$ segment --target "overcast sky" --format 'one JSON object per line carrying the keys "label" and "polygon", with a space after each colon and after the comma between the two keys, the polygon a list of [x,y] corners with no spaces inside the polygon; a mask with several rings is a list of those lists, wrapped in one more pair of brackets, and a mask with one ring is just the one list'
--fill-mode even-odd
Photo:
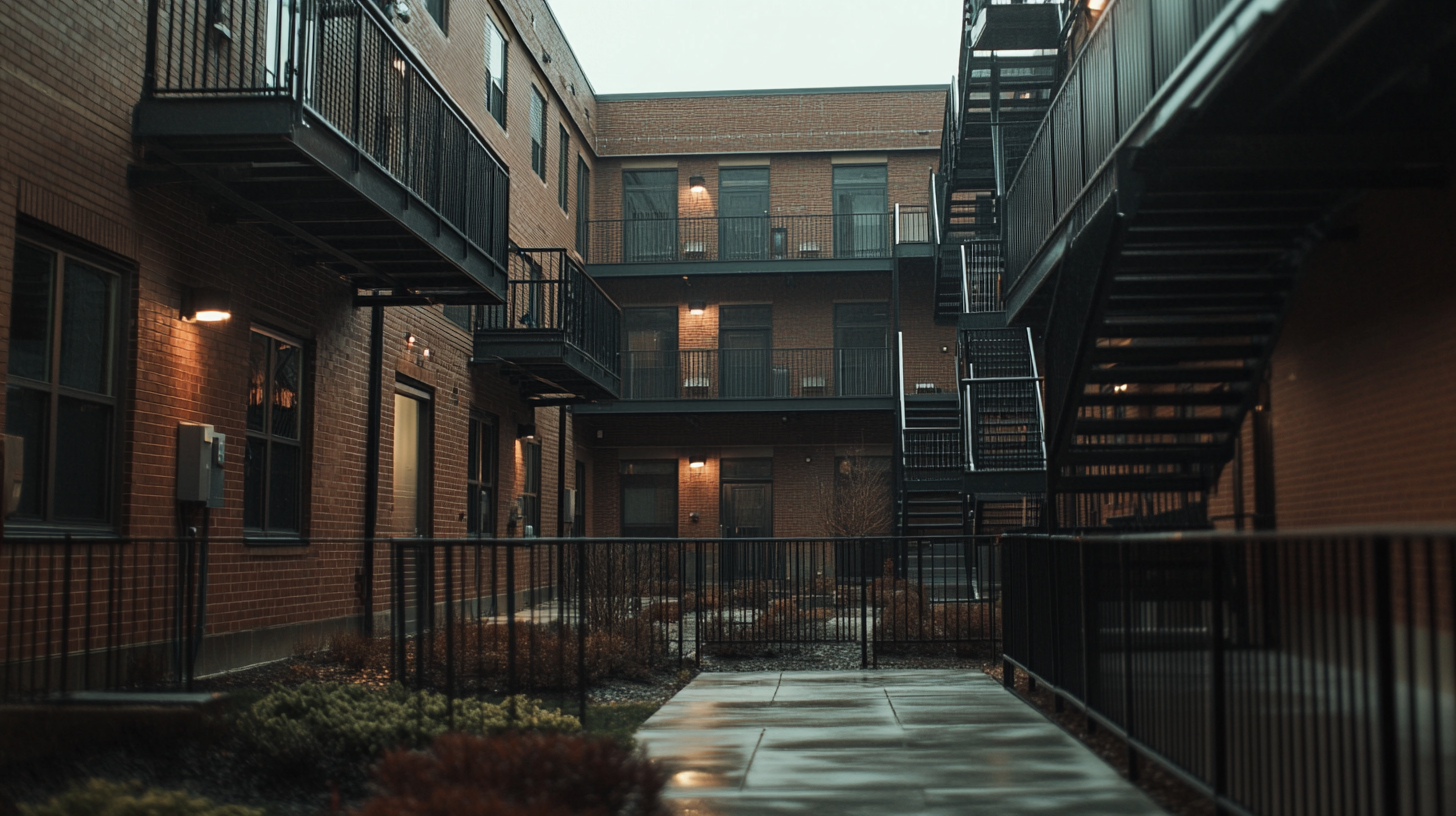
{"label": "overcast sky", "polygon": [[548,0],[594,90],[599,94],[878,85],[947,84],[956,71],[961,0],[810,0]]}

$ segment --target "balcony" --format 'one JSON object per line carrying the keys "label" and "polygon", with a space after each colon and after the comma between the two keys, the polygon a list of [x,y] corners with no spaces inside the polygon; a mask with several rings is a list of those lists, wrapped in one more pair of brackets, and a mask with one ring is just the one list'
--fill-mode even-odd
{"label": "balcony", "polygon": [[475,309],[475,338],[473,364],[499,364],[528,398],[543,404],[564,404],[617,399],[623,386],[620,366],[621,310],[563,249],[512,249],[510,256],[510,277],[506,304]]}
{"label": "balcony", "polygon": [[148,163],[132,168],[132,185],[190,182],[213,204],[212,220],[255,224],[297,248],[301,263],[324,263],[356,286],[414,302],[499,303],[505,295],[509,181],[507,170],[426,68],[369,0],[228,0],[173,0],[152,4],[144,96],[135,111],[134,134],[145,145]]}
{"label": "balcony", "polygon": [[891,212],[844,215],[814,215],[643,219],[596,221],[590,223],[588,266],[595,277],[676,276],[691,270],[691,274],[735,274],[744,272],[889,271],[897,225]]}
{"label": "balcony", "polygon": [[612,406],[601,406],[592,410],[615,413],[673,413],[687,411],[736,412],[761,410],[776,411],[794,407],[803,410],[887,410],[893,408],[892,369],[888,348],[809,348],[805,349],[707,349],[625,352],[622,401]]}

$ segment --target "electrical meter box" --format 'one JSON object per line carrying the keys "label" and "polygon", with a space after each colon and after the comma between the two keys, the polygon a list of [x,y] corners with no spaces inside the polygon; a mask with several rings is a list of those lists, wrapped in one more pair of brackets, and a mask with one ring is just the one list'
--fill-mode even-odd
{"label": "electrical meter box", "polygon": [[577,491],[573,488],[565,488],[563,491],[562,506],[561,514],[569,521],[576,516],[576,511]]}
{"label": "electrical meter box", "polygon": [[208,508],[220,508],[224,506],[224,491],[225,435],[215,431],[214,426],[207,424],[180,423],[178,434],[178,450],[177,497],[179,501],[194,502],[204,502]]}

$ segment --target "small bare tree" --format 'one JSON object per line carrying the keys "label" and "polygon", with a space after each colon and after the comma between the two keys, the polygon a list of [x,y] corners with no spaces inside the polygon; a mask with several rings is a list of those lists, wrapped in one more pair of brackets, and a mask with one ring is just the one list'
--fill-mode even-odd
{"label": "small bare tree", "polygon": [[872,457],[853,452],[848,456],[836,459],[834,474],[829,477],[821,476],[814,485],[813,511],[826,534],[833,536],[889,535],[892,524],[892,509],[889,461],[887,457]]}

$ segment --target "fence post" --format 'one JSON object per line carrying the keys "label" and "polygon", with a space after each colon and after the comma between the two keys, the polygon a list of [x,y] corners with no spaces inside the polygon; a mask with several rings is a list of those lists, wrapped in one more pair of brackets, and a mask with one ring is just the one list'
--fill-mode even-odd
{"label": "fence post", "polygon": [[862,668],[868,668],[869,664],[868,643],[868,605],[866,576],[868,555],[865,541],[862,537],[857,542],[859,546],[860,574],[861,626]]}
{"label": "fence post", "polygon": [[1092,635],[1096,606],[1091,594],[1092,586],[1089,574],[1085,540],[1080,535],[1077,539],[1078,549],[1080,589],[1083,609],[1081,633],[1083,685],[1082,690],[1084,709],[1083,727],[1086,734],[1093,734],[1096,730],[1096,720],[1092,717],[1093,705],[1093,679],[1095,675],[1092,669],[1094,658],[1095,639]]}
{"label": "fence post", "polygon": [[586,561],[587,545],[585,541],[578,541],[577,546],[577,580],[578,586],[577,625],[579,718],[584,728],[586,723],[588,678],[587,673],[587,660],[586,656],[588,619],[587,612],[587,565]]}
{"label": "fence post", "polygon": [[516,640],[515,547],[512,543],[506,546],[506,574],[507,632],[508,639],[507,650],[507,673],[508,677],[507,692],[511,696],[517,693],[517,645]]}
{"label": "fence post", "polygon": [[1223,798],[1227,790],[1227,717],[1224,639],[1225,618],[1224,601],[1224,571],[1226,566],[1222,545],[1217,541],[1211,541],[1209,557],[1210,595],[1211,611],[1209,623],[1210,635],[1210,694],[1209,707],[1210,719],[1209,728],[1210,778],[1213,794],[1213,805],[1216,816],[1223,816],[1228,812],[1223,805]]}
{"label": "fence post", "polygon": [[448,724],[452,731],[454,727],[454,711],[453,704],[456,691],[455,686],[455,655],[454,642],[455,638],[454,621],[454,601],[453,582],[454,578],[453,547],[444,544],[445,560],[443,575],[445,590],[444,624],[445,628],[445,663]]}
{"label": "fence post", "polygon": [[1009,651],[1025,648],[1016,640],[1014,624],[1018,619],[1014,612],[1018,598],[1008,591],[1016,577],[1018,570],[1024,566],[1024,548],[1017,545],[1025,544],[1023,540],[1002,538],[1005,573],[1002,577],[1002,616],[1003,638],[1002,682],[1004,687],[1014,690],[1015,684],[1015,668],[1007,658]]}
{"label": "fence post", "polygon": [[1395,814],[1401,813],[1399,737],[1397,721],[1395,641],[1397,634],[1394,615],[1392,548],[1389,538],[1379,537],[1373,543],[1373,569],[1376,634],[1376,687],[1378,720],[1376,738],[1381,784],[1380,800],[1382,813]]}
{"label": "fence post", "polygon": [[1138,755],[1133,745],[1134,731],[1131,640],[1131,598],[1128,544],[1127,540],[1118,540],[1121,606],[1121,625],[1124,721],[1123,726],[1126,750],[1127,778],[1131,781],[1138,780]]}

